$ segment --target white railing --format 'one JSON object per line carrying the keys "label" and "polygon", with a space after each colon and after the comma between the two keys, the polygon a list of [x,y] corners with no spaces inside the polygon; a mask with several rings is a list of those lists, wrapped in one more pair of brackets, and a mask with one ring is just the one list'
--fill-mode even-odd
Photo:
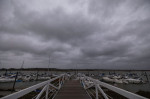
{"label": "white railing", "polygon": [[[36,99],[39,99],[45,90],[46,92],[45,99],[48,99],[49,87],[50,86],[56,89],[57,90],[59,90],[60,89],[62,84],[64,83],[65,77],[67,77],[67,75],[65,74],[63,74],[59,76],[51,79],[47,81],[45,81],[43,82],[30,87],[22,90],[9,95],[1,98],[2,99],[16,99],[25,95],[39,88],[43,87],[43,88],[40,92],[36,97]],[[58,87],[54,86],[51,82],[56,80],[59,79],[59,86]]]}
{"label": "white railing", "polygon": [[[127,98],[132,99],[149,99],[144,97],[130,92],[117,87],[111,85],[100,81],[92,78],[90,77],[88,77],[82,74],[78,74],[82,83],[84,88],[87,89],[92,87],[95,86],[96,98],[97,99],[98,99],[98,90],[99,90],[105,99],[109,99],[107,94],[104,92],[100,86],[102,86],[106,88],[119,94]],[[92,82],[92,84],[88,85],[87,86],[86,81]]]}

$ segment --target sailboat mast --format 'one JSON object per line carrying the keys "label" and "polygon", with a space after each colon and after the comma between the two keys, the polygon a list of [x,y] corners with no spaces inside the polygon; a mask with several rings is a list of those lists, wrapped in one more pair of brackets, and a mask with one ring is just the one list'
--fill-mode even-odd
{"label": "sailboat mast", "polygon": [[48,72],[49,74],[49,70],[50,68],[49,69],[50,65],[50,57],[49,55],[49,59],[48,68]]}
{"label": "sailboat mast", "polygon": [[[15,91],[15,86],[18,75],[18,70],[15,77],[15,80],[13,84],[12,92]],[[24,60],[21,66],[21,68],[22,68],[24,64]]]}

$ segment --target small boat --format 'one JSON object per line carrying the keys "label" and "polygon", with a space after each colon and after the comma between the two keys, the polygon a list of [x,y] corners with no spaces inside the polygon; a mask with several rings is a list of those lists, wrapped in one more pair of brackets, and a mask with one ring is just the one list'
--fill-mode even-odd
{"label": "small boat", "polygon": [[33,81],[37,79],[35,77],[30,75],[27,75],[24,77],[23,78],[24,83],[26,81]]}
{"label": "small boat", "polygon": [[120,79],[121,77],[121,75],[115,75],[111,78],[116,79]]}
{"label": "small boat", "polygon": [[106,83],[107,82],[113,83],[114,82],[113,79],[112,79],[108,77],[102,77],[102,81],[103,79]]}
{"label": "small boat", "polygon": [[121,79],[114,78],[112,77],[103,77],[102,80],[106,82],[113,83],[126,83],[127,84],[129,82],[122,80],[124,79],[119,78]]}
{"label": "small boat", "polygon": [[138,79],[130,78],[124,80],[127,81],[129,83],[133,83],[138,84],[139,83],[143,83],[142,80]]}
{"label": "small boat", "polygon": [[45,76],[46,77],[42,76],[37,78],[39,79],[37,80],[47,80],[51,79],[51,77]]}
{"label": "small boat", "polygon": [[113,79],[113,82],[116,83],[123,83],[122,79]]}
{"label": "small boat", "polygon": [[15,78],[3,77],[1,77],[0,80],[0,82],[11,82],[15,81]]}

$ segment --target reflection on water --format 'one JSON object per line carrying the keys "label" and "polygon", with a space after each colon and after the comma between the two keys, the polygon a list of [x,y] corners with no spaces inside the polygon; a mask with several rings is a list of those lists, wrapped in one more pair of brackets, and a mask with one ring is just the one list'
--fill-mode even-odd
{"label": "reflection on water", "polygon": [[[0,95],[4,96],[12,93],[10,92],[12,91],[1,91],[2,90],[9,90],[7,89],[11,90],[13,86],[13,82],[9,82],[7,83],[0,83],[0,90]],[[22,89],[26,88],[39,83],[43,81],[35,81],[33,82],[16,82],[15,88],[17,92],[18,91]]]}
{"label": "reflection on water", "polygon": [[150,91],[150,84],[148,83],[144,84],[117,84],[117,87],[121,88],[134,93],[138,92],[139,90],[144,91]]}
{"label": "reflection on water", "polygon": [[[16,82],[15,88],[19,90],[26,88],[39,83],[43,81],[34,81],[32,82]],[[6,89],[4,90],[11,89],[12,89],[13,83],[14,82],[9,82],[7,83],[0,83],[0,89]]]}

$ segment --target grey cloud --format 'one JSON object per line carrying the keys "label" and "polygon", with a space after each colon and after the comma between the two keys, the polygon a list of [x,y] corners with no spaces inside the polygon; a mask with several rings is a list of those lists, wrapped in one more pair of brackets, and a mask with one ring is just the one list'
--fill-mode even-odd
{"label": "grey cloud", "polygon": [[[23,59],[26,63],[26,67],[48,67],[48,58],[50,55],[53,61],[51,67],[62,68],[75,68],[75,64],[78,64],[78,68],[85,68],[126,69],[150,69],[149,65],[150,65],[149,59],[150,55],[149,49],[150,47],[149,40],[150,42],[150,16],[149,12],[150,8],[150,4],[149,0],[132,0],[134,1],[126,0],[99,0],[87,1],[85,0],[81,1],[79,0],[75,1],[65,0],[60,3],[56,1],[44,0],[46,1],[41,0],[37,1],[33,0],[30,3],[24,0],[13,0],[15,1],[7,0],[1,0],[0,3],[0,59],[5,65],[5,67],[19,67]],[[14,64],[13,66],[10,64]]]}

